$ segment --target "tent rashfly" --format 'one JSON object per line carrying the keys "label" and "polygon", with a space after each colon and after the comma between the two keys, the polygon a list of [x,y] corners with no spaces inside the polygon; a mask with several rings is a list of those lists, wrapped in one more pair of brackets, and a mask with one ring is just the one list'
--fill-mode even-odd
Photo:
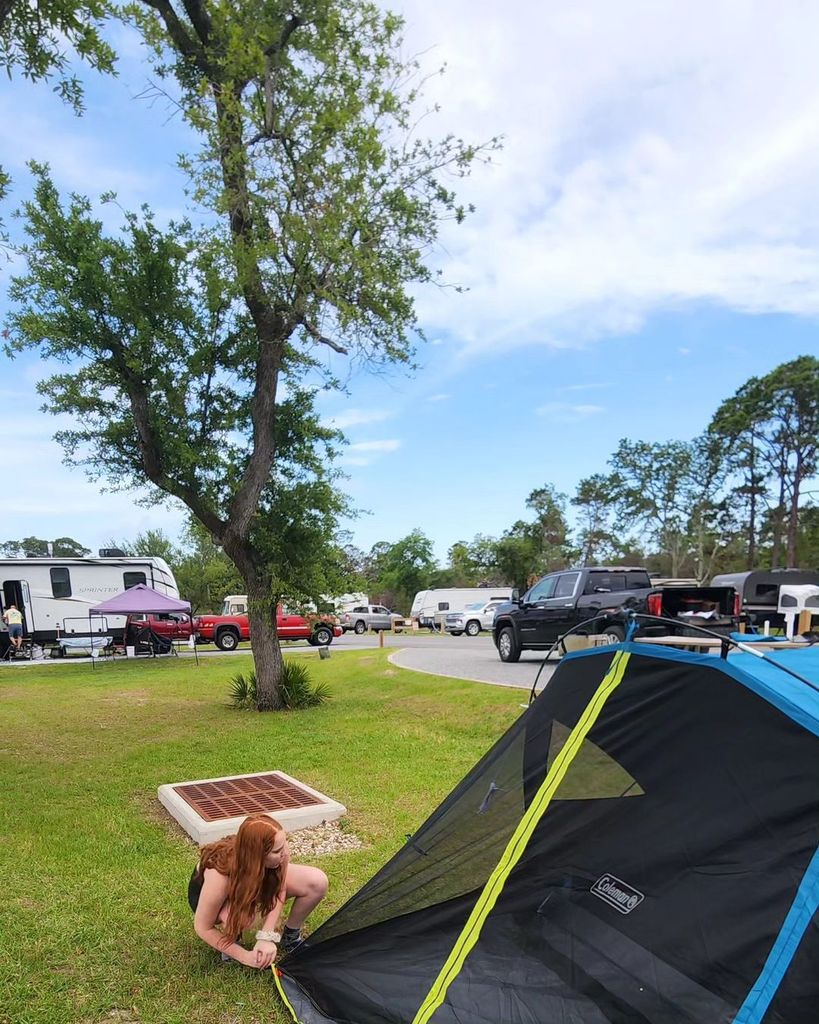
{"label": "tent rashfly", "polygon": [[[484,757],[393,859],[311,937],[309,945],[285,960],[275,981],[293,1017],[304,1024],[764,1024],[816,1024],[819,1008],[819,690],[746,653],[725,660],[628,644],[567,656],[543,693]],[[819,683],[819,650],[776,652],[776,660]]]}

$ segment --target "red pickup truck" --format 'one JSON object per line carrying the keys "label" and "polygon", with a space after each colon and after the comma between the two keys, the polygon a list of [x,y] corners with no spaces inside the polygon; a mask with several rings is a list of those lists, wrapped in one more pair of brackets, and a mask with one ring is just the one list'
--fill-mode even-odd
{"label": "red pickup truck", "polygon": [[149,629],[156,635],[174,640],[188,640],[192,631],[191,617],[184,613],[173,613],[149,614],[143,613],[129,615],[126,624],[125,635],[129,636],[136,630]]}
{"label": "red pickup truck", "polygon": [[[239,594],[225,598],[222,615],[201,615],[193,621],[198,643],[214,642],[222,651],[233,651],[241,641],[250,639],[250,631],[247,613],[247,599]],[[299,614],[289,612],[280,603],[277,608],[277,631],[280,640],[306,640],[313,646],[328,646],[334,638],[342,635],[342,630],[336,621],[326,617],[307,618]]]}

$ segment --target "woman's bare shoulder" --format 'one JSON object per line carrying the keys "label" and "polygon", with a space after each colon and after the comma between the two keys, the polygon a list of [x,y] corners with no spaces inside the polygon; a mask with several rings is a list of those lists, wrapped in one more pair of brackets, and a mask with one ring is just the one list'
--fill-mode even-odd
{"label": "woman's bare shoulder", "polygon": [[229,877],[223,874],[214,868],[205,868],[203,875],[203,888],[206,887],[211,891],[219,889],[227,890],[229,886]]}

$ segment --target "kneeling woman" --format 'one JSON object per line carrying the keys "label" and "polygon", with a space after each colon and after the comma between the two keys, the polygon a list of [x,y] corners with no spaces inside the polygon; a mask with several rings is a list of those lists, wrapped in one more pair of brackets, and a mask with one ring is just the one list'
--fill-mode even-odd
{"label": "kneeling woman", "polygon": [[[300,930],[307,916],[326,894],[328,886],[327,876],[320,869],[290,863],[285,831],[276,820],[265,814],[254,814],[245,819],[236,835],[225,838],[202,848],[199,862],[189,883],[188,899],[194,914],[194,931],[206,943],[223,954],[223,959],[233,959],[249,967],[262,969],[270,967],[280,947],[288,953],[300,944]],[[254,947],[251,951],[238,943],[243,931],[251,927],[257,918],[260,922]],[[285,928],[280,933],[279,922],[285,904],[291,897],[293,902]]]}

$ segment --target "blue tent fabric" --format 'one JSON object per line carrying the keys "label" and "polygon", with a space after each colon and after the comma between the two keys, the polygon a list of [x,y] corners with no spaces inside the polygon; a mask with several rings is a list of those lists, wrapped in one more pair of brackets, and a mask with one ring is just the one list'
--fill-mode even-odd
{"label": "blue tent fabric", "polygon": [[788,638],[784,636],[773,636],[760,633],[749,633],[731,632],[729,635],[730,638],[738,642],[749,643],[758,643],[762,642],[766,643],[779,642],[784,642]]}

